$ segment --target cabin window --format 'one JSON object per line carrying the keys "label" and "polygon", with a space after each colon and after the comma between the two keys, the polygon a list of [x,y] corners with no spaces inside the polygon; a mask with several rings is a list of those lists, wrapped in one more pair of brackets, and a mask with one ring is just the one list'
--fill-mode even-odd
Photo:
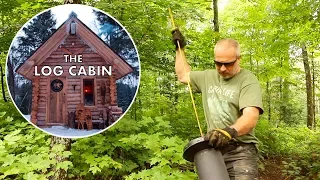
{"label": "cabin window", "polygon": [[92,79],[84,79],[83,82],[83,87],[84,87],[83,89],[84,93],[83,91],[84,97],[84,105],[87,106],[93,106],[95,105],[94,101],[95,103],[94,90],[94,80]]}
{"label": "cabin window", "polygon": [[70,27],[70,33],[71,35],[75,35],[76,33],[76,24],[73,20],[73,22],[71,22]]}

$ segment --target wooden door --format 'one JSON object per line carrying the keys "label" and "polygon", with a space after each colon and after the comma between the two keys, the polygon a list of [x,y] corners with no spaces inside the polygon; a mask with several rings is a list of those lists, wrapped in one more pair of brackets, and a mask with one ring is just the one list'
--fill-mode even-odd
{"label": "wooden door", "polygon": [[65,109],[66,99],[65,90],[67,87],[65,81],[66,83],[66,78],[64,77],[52,77],[50,80],[49,89],[50,87],[49,108],[49,120],[48,125],[66,125],[65,115]]}

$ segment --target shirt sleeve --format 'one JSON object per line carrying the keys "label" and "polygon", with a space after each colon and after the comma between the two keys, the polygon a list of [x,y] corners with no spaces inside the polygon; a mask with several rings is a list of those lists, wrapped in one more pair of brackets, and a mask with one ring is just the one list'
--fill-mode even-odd
{"label": "shirt sleeve", "polygon": [[264,109],[263,111],[262,96],[261,89],[258,81],[254,75],[254,79],[250,78],[246,78],[246,79],[244,82],[240,92],[239,105],[240,111],[247,107],[257,107],[259,110],[260,114],[263,114]]}
{"label": "shirt sleeve", "polygon": [[189,74],[191,88],[195,91],[198,92],[202,92],[204,86],[205,78],[205,72],[203,71],[191,71]]}

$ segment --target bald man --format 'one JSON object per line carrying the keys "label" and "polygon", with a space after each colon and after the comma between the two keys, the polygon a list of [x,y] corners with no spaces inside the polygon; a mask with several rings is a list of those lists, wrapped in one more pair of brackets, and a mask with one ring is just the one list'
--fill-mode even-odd
{"label": "bald man", "polygon": [[[200,71],[193,71],[185,59],[184,48],[186,44],[182,35],[178,29],[172,30],[173,42],[176,46],[176,54],[175,71],[179,81],[186,84],[190,82],[191,86],[193,90],[202,94],[202,98],[205,115],[208,126],[208,130],[205,138],[212,147],[221,151],[231,180],[249,180],[258,179],[258,169],[257,162],[258,158],[256,145],[258,141],[254,134],[254,129],[260,116],[263,112],[261,90],[258,80],[251,72],[240,67],[240,60],[241,60],[239,43],[235,40],[231,39],[223,39],[217,42],[214,49],[214,59],[215,69]],[[178,50],[177,40],[180,43],[181,51]]]}

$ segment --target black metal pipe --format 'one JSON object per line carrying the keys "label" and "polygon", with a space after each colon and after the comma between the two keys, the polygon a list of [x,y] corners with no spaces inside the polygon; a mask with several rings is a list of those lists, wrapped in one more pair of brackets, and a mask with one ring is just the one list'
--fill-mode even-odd
{"label": "black metal pipe", "polygon": [[216,150],[208,145],[208,141],[205,141],[203,137],[202,137],[191,140],[185,147],[183,156],[187,161],[194,162],[196,167],[198,176],[200,180],[230,180],[225,163],[224,162],[221,152]]}

